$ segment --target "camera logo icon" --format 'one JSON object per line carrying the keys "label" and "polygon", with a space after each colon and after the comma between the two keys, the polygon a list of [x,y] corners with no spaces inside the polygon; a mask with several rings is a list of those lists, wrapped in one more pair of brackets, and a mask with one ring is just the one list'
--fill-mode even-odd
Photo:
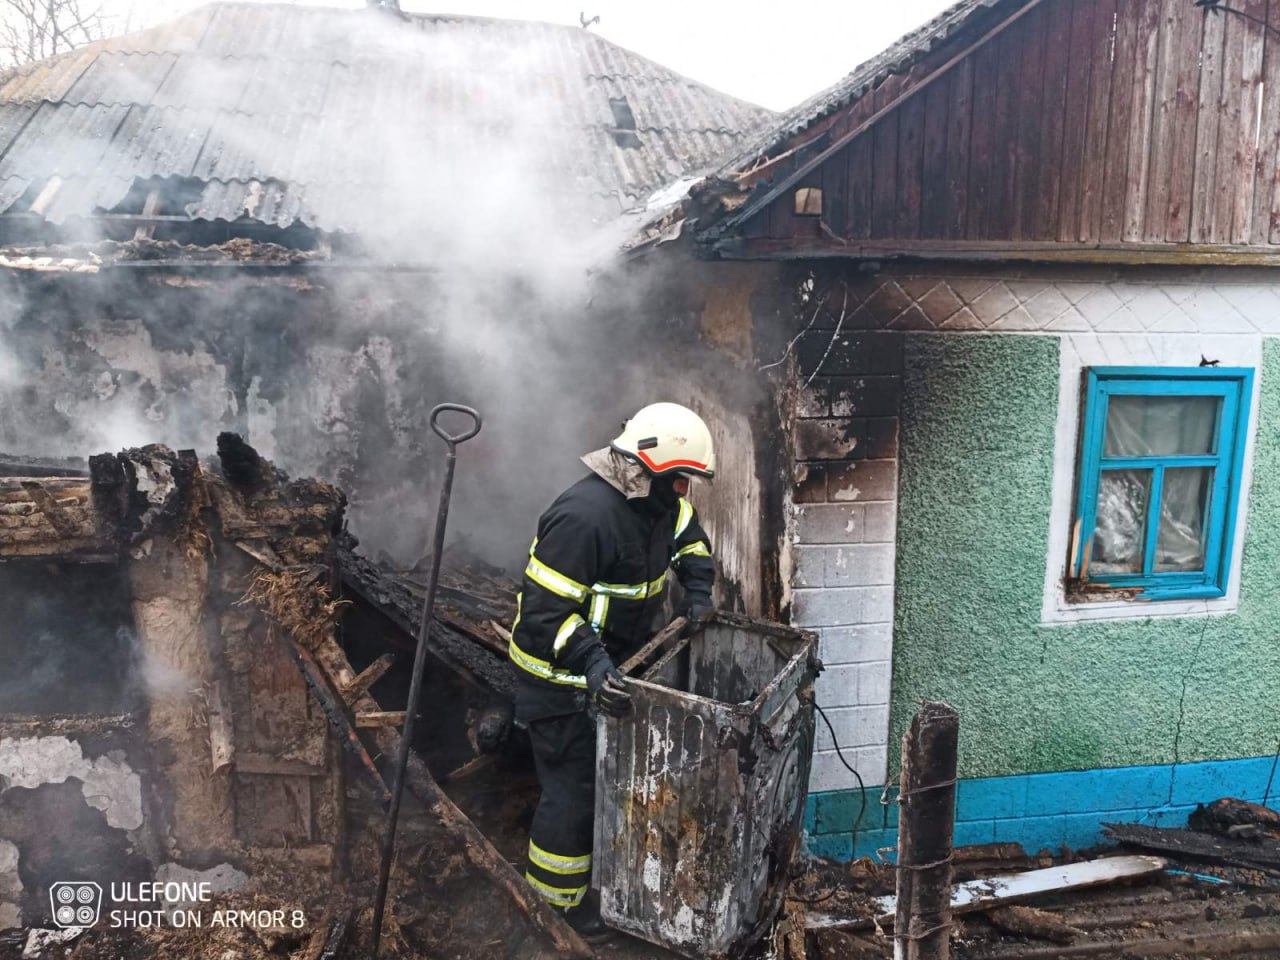
{"label": "camera logo icon", "polygon": [[60,928],[81,927],[93,926],[98,920],[102,897],[102,889],[97,883],[86,881],[55,882],[50,889],[50,895],[52,914],[55,925]]}

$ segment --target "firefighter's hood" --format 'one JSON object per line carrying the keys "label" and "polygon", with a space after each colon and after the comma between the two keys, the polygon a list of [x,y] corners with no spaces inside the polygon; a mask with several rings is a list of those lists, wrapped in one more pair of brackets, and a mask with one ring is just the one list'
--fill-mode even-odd
{"label": "firefighter's hood", "polygon": [[590,470],[603,479],[629,499],[643,498],[649,495],[651,478],[643,466],[637,462],[626,457],[609,447],[605,447],[581,456],[581,460]]}

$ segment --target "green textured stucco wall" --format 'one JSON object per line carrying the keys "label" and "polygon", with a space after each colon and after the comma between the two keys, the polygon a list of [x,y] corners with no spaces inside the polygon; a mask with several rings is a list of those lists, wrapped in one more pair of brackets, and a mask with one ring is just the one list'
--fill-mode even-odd
{"label": "green textured stucco wall", "polygon": [[1261,414],[1246,534],[1240,612],[1217,617],[1163,618],[1041,626],[1040,619],[1047,550],[1059,374],[1057,338],[1019,335],[921,335],[907,337],[902,406],[896,614],[891,717],[893,754],[917,699],[938,698],[953,704],[962,715],[960,777],[974,777],[1263,755],[1275,751],[1280,724],[1280,342],[1267,340],[1261,374]]}

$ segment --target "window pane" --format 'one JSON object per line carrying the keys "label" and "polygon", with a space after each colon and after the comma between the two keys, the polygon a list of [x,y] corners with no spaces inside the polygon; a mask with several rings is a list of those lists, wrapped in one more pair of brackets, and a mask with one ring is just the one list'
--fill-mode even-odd
{"label": "window pane", "polygon": [[1109,398],[1104,456],[1111,457],[1212,454],[1216,452],[1215,434],[1222,398],[1214,396],[1192,396],[1188,397],[1113,395]]}
{"label": "window pane", "polygon": [[1204,525],[1213,477],[1213,468],[1170,468],[1165,471],[1154,569],[1158,572],[1197,571],[1204,569],[1205,543],[1205,530]]}
{"label": "window pane", "polygon": [[1143,572],[1145,532],[1152,474],[1150,470],[1106,470],[1101,473],[1097,506],[1095,532],[1088,572],[1095,574],[1139,573]]}

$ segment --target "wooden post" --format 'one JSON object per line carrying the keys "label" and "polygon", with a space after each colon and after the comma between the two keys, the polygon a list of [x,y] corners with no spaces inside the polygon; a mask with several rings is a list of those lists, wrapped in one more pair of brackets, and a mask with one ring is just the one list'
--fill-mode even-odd
{"label": "wooden post", "polygon": [[959,714],[945,703],[924,701],[903,738],[902,751],[894,960],[948,960],[951,923],[950,903],[953,873],[952,854],[956,783]]}

